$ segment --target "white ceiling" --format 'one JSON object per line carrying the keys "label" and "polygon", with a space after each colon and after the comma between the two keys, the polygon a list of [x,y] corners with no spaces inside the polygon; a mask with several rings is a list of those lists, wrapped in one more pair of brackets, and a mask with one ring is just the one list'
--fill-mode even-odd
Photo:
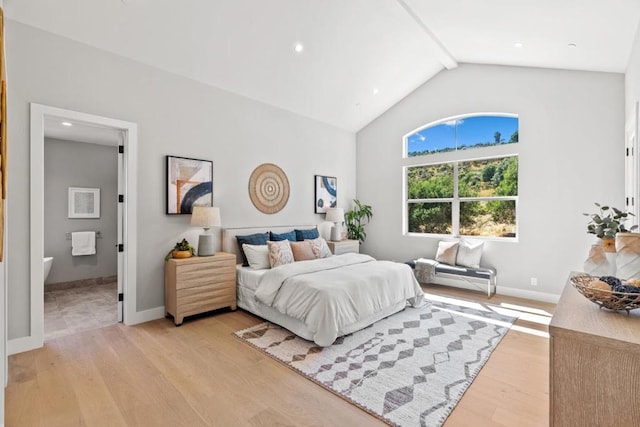
{"label": "white ceiling", "polygon": [[[268,0],[55,0],[4,0],[7,17],[168,71],[352,131],[358,131],[409,93],[445,68],[453,68],[463,62],[600,71],[624,72],[640,18],[640,0]],[[304,51],[299,55],[292,50],[296,42],[304,43]],[[520,49],[513,46],[516,42],[524,44]]]}
{"label": "white ceiling", "polygon": [[49,116],[45,116],[44,123],[44,137],[62,140],[114,146],[118,145],[121,141],[122,131],[118,129],[92,124],[53,117]]}

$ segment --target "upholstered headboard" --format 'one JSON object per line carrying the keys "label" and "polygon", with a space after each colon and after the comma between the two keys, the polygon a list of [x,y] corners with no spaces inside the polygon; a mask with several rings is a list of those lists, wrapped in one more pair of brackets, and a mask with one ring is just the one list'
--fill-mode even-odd
{"label": "upholstered headboard", "polygon": [[255,227],[229,228],[223,229],[222,238],[222,251],[235,254],[237,263],[241,263],[242,261],[238,248],[236,236],[241,235],[247,235],[257,233],[263,233],[269,231],[280,233],[291,231],[295,229],[309,229],[317,226],[320,236],[328,240],[329,239],[332,223],[328,222],[323,222],[319,224],[312,224],[289,226],[271,226]]}

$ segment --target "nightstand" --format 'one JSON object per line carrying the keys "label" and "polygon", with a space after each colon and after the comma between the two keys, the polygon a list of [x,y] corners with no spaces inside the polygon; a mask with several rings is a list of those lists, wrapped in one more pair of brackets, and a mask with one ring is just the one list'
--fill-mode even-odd
{"label": "nightstand", "polygon": [[184,317],[226,307],[236,310],[236,273],[235,269],[236,259],[235,255],[218,251],[214,256],[202,257],[193,257],[182,259],[170,259],[166,261],[165,270],[165,313],[172,315],[176,326],[182,325]]}
{"label": "nightstand", "polygon": [[338,255],[346,253],[359,253],[359,240],[343,240],[341,241],[327,241],[329,248],[334,255]]}

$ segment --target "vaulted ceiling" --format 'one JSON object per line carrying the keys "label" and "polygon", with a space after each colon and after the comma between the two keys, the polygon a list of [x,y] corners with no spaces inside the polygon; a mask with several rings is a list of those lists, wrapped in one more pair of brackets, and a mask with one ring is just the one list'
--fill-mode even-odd
{"label": "vaulted ceiling", "polygon": [[[359,130],[409,93],[441,71],[465,62],[624,73],[640,19],[640,0],[241,0],[4,0],[5,12],[8,18],[210,85],[354,132]],[[296,43],[303,47],[296,53]]]}

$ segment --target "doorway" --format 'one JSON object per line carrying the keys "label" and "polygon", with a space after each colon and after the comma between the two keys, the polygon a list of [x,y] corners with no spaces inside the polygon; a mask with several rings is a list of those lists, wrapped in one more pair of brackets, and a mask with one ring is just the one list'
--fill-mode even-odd
{"label": "doorway", "polygon": [[118,216],[118,148],[122,138],[120,130],[86,125],[65,120],[45,118],[44,171],[44,341],[110,325],[122,320],[122,313],[118,313],[117,264],[117,244],[122,241],[117,232]]}
{"label": "doorway", "polygon": [[76,124],[83,128],[99,129],[105,133],[118,135],[118,206],[117,245],[113,249],[117,254],[117,278],[119,315],[118,320],[128,324],[135,323],[136,301],[136,178],[135,170],[137,147],[137,125],[130,122],[32,103],[31,114],[30,202],[31,206],[30,235],[30,261],[31,325],[30,336],[21,341],[21,345],[16,352],[42,347],[44,340],[44,176],[44,147],[45,135],[50,134],[51,130],[47,124],[51,122]]}

